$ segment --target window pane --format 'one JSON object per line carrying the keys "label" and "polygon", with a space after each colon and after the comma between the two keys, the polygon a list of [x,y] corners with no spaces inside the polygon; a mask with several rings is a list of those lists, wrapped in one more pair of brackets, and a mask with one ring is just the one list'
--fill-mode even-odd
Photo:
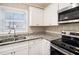
{"label": "window pane", "polygon": [[[19,11],[14,10],[10,11],[5,11],[5,21],[6,19],[5,24],[4,32],[8,32],[7,31],[9,32],[9,30],[14,30],[12,28],[15,28],[16,32],[25,32],[26,26],[26,13],[22,11]],[[15,26],[16,27],[14,27],[14,26]]]}

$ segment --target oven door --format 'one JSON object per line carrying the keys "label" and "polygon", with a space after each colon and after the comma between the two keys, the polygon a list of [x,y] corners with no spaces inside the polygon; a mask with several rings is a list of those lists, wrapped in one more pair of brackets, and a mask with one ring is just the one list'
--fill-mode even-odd
{"label": "oven door", "polygon": [[64,54],[52,47],[50,47],[50,55],[66,55]]}

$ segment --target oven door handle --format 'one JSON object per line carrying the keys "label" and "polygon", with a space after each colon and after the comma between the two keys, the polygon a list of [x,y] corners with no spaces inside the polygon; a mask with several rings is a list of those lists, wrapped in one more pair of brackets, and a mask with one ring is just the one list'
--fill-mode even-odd
{"label": "oven door handle", "polygon": [[73,53],[66,50],[53,44],[52,43],[50,44],[52,48],[53,48],[66,55],[76,55],[74,54]]}

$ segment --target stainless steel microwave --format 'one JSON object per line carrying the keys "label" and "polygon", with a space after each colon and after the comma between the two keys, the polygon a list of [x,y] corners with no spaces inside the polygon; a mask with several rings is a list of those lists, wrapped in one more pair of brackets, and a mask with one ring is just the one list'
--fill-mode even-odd
{"label": "stainless steel microwave", "polygon": [[58,21],[63,21],[72,20],[79,19],[79,6],[76,6],[76,7],[68,9],[69,10],[65,10],[63,11],[58,13]]}

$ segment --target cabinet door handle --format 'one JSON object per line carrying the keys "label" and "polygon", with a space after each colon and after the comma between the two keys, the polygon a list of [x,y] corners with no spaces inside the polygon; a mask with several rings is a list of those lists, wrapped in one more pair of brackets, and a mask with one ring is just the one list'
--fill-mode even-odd
{"label": "cabinet door handle", "polygon": [[11,56],[13,53],[14,52],[11,52]]}
{"label": "cabinet door handle", "polygon": [[14,54],[15,56],[15,52],[14,50]]}
{"label": "cabinet door handle", "polygon": [[15,55],[15,51],[10,53],[12,54],[10,55]]}

